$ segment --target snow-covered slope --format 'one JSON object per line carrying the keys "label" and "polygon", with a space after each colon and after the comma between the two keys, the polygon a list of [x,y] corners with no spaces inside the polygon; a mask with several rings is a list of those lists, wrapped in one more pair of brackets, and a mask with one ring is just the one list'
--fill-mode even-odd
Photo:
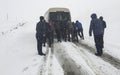
{"label": "snow-covered slope", "polygon": [[[44,67],[48,67],[45,65],[50,63],[46,61],[50,60],[49,59],[49,57],[45,56],[47,57],[39,56],[37,53],[36,45],[35,30],[36,24],[25,22],[16,23],[12,22],[13,23],[9,22],[6,24],[5,25],[9,27],[6,28],[2,31],[0,31],[4,33],[3,35],[1,32],[0,39],[0,68],[1,72],[0,70],[0,75],[9,75],[7,74],[12,75],[39,75],[43,74],[48,75],[47,73],[47,69]],[[53,57],[53,62],[55,65],[54,64],[52,68],[53,70],[53,74],[55,75],[59,72],[60,72],[59,75],[62,75],[62,69],[58,66],[60,66],[56,60],[57,59]],[[43,47],[43,50],[45,54],[46,52],[46,47]],[[10,24],[11,26],[8,26]]]}
{"label": "snow-covered slope", "polygon": [[[16,23],[7,23],[7,25],[6,26],[8,26],[9,28],[6,29],[6,27],[3,28],[7,30],[3,31],[5,34],[0,36],[0,47],[1,49],[0,49],[0,59],[1,59],[1,62],[0,62],[0,69],[1,69],[1,72],[0,72],[1,75],[7,75],[10,74],[10,75],[22,75],[21,73],[22,73],[22,70],[23,72],[29,68],[27,66],[30,65],[32,67],[32,65],[34,65],[34,63],[33,64],[29,64],[30,62],[35,61],[38,57],[32,57],[35,56],[35,52],[37,51],[35,50],[35,45],[33,43],[35,43],[35,39],[34,39],[34,36],[31,35],[32,33],[31,33],[27,30],[28,28],[26,26],[28,26],[25,24],[23,26],[20,26],[20,24],[18,23],[19,25],[16,24]],[[9,24],[11,25],[12,24],[14,27],[11,28],[11,27],[9,27]],[[17,29],[14,29],[14,27]],[[6,33],[6,31],[8,32]],[[42,60],[41,58],[40,60]],[[31,49],[31,48],[33,48]],[[38,62],[39,60],[37,62]],[[16,24],[16,25],[15,24]],[[33,33],[34,34],[34,33]]]}

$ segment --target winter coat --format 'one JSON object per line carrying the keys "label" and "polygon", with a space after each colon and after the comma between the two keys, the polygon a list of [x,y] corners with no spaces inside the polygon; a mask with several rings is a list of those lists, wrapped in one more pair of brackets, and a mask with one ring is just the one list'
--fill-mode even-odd
{"label": "winter coat", "polygon": [[91,17],[92,19],[90,24],[89,33],[90,37],[92,34],[92,30],[93,32],[93,34],[96,35],[103,35],[104,33],[104,28],[102,24],[103,23],[99,18],[98,20],[96,15],[92,15]]}
{"label": "winter coat", "polygon": [[102,21],[103,23],[103,27],[106,28],[106,23],[103,19]]}
{"label": "winter coat", "polygon": [[82,24],[78,21],[75,23],[77,28],[79,29],[83,29]]}
{"label": "winter coat", "polygon": [[68,29],[72,29],[73,30],[74,29],[73,25],[71,21],[68,21],[67,23]]}
{"label": "winter coat", "polygon": [[56,21],[55,26],[55,30],[60,31],[61,29],[60,25],[62,24],[58,21]]}
{"label": "winter coat", "polygon": [[41,21],[37,23],[36,30],[36,35],[40,37],[41,36],[43,36],[43,34],[46,34],[47,28],[45,27],[47,27],[45,22],[41,22]]}
{"label": "winter coat", "polygon": [[53,32],[55,28],[54,27],[54,22],[50,21],[49,23],[51,31]]}
{"label": "winter coat", "polygon": [[[104,20],[100,20],[102,21],[103,29],[103,31],[106,27],[106,22]],[[104,30],[103,33],[104,35]]]}

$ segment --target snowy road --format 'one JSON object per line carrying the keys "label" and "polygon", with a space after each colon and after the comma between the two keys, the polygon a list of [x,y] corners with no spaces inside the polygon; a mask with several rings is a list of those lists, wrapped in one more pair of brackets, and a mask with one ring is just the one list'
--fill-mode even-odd
{"label": "snowy road", "polygon": [[[75,48],[70,45],[68,44],[70,43],[66,43],[62,42],[63,43],[55,43],[54,46],[55,49],[54,50],[55,55],[57,58],[59,62],[64,70],[65,73],[63,74],[68,75],[80,75],[78,74],[83,75],[95,75],[93,72],[88,66],[85,62],[84,59],[83,60],[81,56],[77,54],[78,55],[73,54],[75,49]],[[69,46],[64,46],[65,44]]]}
{"label": "snowy road", "polygon": [[[118,69],[120,69],[120,59],[117,58],[111,55],[106,52],[105,51],[101,57],[101,59],[102,59],[107,62],[109,63]],[[76,45],[81,47],[87,50],[91,53],[94,54],[96,52],[94,47],[91,46],[86,43],[84,43],[86,42],[81,40],[79,43],[75,43]],[[104,50],[103,49],[103,51],[104,51]]]}
{"label": "snowy road", "polygon": [[[61,63],[61,67],[62,67],[64,71],[64,75],[71,75],[69,74],[78,75],[78,74],[85,75],[91,75],[90,73],[91,72],[93,71],[94,73],[92,75],[93,75],[95,72],[95,74],[96,75],[118,75],[120,74],[120,70],[115,67],[113,67],[115,66],[109,63],[110,62],[112,61],[107,62],[102,59],[104,58],[100,57],[97,57],[92,53],[87,50],[83,47],[79,45],[78,47],[76,44],[75,44],[68,42],[63,42],[61,43],[55,43],[54,46],[54,53],[57,58],[57,59],[59,62],[60,65]],[[82,71],[87,71],[82,73],[81,73],[80,70]],[[81,65],[84,69],[82,70],[81,69]],[[82,63],[80,61],[81,59]],[[54,65],[53,62],[52,65]],[[85,66],[86,64],[87,66],[87,67]],[[92,71],[89,70],[92,69]],[[66,71],[67,73],[67,74],[65,73]],[[84,63],[82,62],[85,61]],[[50,64],[52,63],[47,63]],[[51,75],[53,74],[48,74]]]}
{"label": "snowy road", "polygon": [[[96,57],[93,52],[92,54],[89,50],[89,48],[87,49],[79,45],[76,46],[80,49],[77,51],[81,54],[82,51],[82,55],[83,57],[91,68],[96,74],[97,75],[119,75],[120,74],[120,70],[117,68],[112,64],[110,63],[115,63],[111,61],[109,61],[106,59],[107,60],[103,59],[106,57],[104,56],[100,57]],[[116,66],[118,66],[120,65],[116,64]],[[110,58],[109,60],[111,60]],[[118,62],[115,62],[116,63]]]}
{"label": "snowy road", "polygon": [[[93,72],[94,70],[95,75],[119,75],[120,74],[120,70],[115,67],[109,63],[105,61],[101,58],[100,57],[96,57],[93,53],[91,53],[87,50],[84,48],[80,46],[76,46],[75,44],[68,42],[61,42],[63,43],[59,43],[58,46],[56,44],[55,47],[58,47],[54,49],[57,49],[55,50],[59,49],[58,50],[59,55],[61,51],[62,50],[66,52],[62,52],[64,54],[60,56],[62,56],[67,52],[69,54],[66,54],[66,56],[60,58],[63,58],[67,56],[71,57],[69,55],[70,54],[72,59],[76,61],[75,62],[79,62],[79,64],[81,64],[80,60],[81,56],[84,60],[82,60],[82,62],[85,61],[85,63],[82,63],[82,65],[87,63],[88,67],[91,67],[89,68],[92,69]],[[84,68],[86,68],[86,72],[88,70],[90,69],[85,67],[84,65]],[[65,63],[64,59],[60,59],[64,61],[64,63]],[[73,66],[72,68],[75,70],[76,70]],[[91,75],[92,74],[85,74],[87,75]],[[66,59],[69,60],[70,60],[70,58]],[[81,75],[85,75],[84,73]],[[72,64],[74,63],[71,64],[69,65],[73,65]],[[77,64],[75,63],[73,64]],[[75,75],[77,75],[76,73]],[[80,72],[79,73],[80,75]]]}

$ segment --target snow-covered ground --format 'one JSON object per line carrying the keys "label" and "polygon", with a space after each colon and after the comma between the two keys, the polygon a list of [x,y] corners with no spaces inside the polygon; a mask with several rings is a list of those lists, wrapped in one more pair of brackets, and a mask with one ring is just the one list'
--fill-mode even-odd
{"label": "snow-covered ground", "polygon": [[[39,75],[44,74],[48,75],[44,69],[45,65],[49,63],[48,61],[46,64],[46,61],[50,58],[48,57],[39,56],[37,53],[36,45],[35,32],[35,26],[37,26],[32,23],[22,22],[18,23],[14,22],[8,22],[6,25],[6,26],[11,25],[12,27],[5,28],[4,26],[4,30],[0,32],[2,32],[6,33],[4,34],[1,33],[0,38],[0,60],[1,58],[0,67],[0,75],[9,75],[7,74],[12,75]],[[54,66],[53,64],[53,70],[56,70],[56,67],[58,71],[53,71],[54,75],[55,75],[59,72],[60,72],[59,75],[61,75],[62,71],[63,70],[59,67],[58,63],[55,58],[53,60],[55,64]],[[46,51],[46,47],[43,47],[44,54]]]}
{"label": "snow-covered ground", "polygon": [[[43,57],[40,58],[40,56],[36,56],[35,41],[35,39],[33,35],[34,35],[34,32],[31,33],[29,29],[28,31],[29,28],[25,27],[29,25],[25,24],[22,26],[20,26],[15,23],[13,23],[9,22],[7,25],[6,23],[7,27],[10,23],[10,25],[13,25],[18,28],[16,29],[9,27],[11,28],[3,28],[7,30],[5,31],[4,32],[8,31],[7,32],[7,34],[1,35],[0,38],[0,58],[1,60],[0,65],[1,69],[0,74],[3,75],[9,75],[7,74],[14,75],[23,75],[28,70],[29,72],[27,73],[36,73],[32,70],[39,68],[39,62],[43,62],[40,60],[43,60]],[[35,71],[37,71],[36,69]],[[19,25],[19,22],[18,23]]]}
{"label": "snow-covered ground", "polygon": [[[0,75],[41,75],[46,75],[50,74],[55,75],[64,75],[64,70],[62,65],[60,65],[61,61],[57,58],[57,54],[53,55],[55,54],[52,55],[52,59],[50,54],[51,48],[45,47],[43,47],[43,52],[48,54],[45,56],[46,57],[37,55],[36,43],[35,32],[36,23],[26,22],[8,22],[10,21],[6,22],[4,30],[3,31],[1,26],[0,35],[0,61],[1,59],[0,66]],[[78,43],[67,42],[63,42],[59,43],[55,42],[54,48],[54,51],[58,51],[58,55],[60,55],[59,51],[60,49],[62,53],[61,59],[63,56],[63,58],[67,56],[71,59],[70,60],[72,60],[76,63],[72,63],[69,65],[76,64],[80,65],[83,70],[90,72],[96,75],[120,75],[120,69],[116,68],[113,64],[109,63],[112,61],[105,62],[107,61],[103,60],[103,57],[99,57],[95,56],[93,52],[88,51],[88,48],[85,48]],[[104,52],[110,54],[110,55],[119,59],[120,59],[120,52],[118,51],[119,47],[120,46],[114,46],[109,44],[105,42],[105,45]],[[80,41],[80,43],[85,43],[83,44],[88,45],[94,49],[94,45],[93,38],[87,36],[86,35],[85,40]],[[89,73],[84,74],[84,72],[82,74],[87,75],[85,74],[90,75]],[[105,41],[107,41],[106,38]],[[70,59],[66,59],[68,60]],[[120,66],[119,64],[118,66]],[[12,26],[9,26],[10,25]]]}

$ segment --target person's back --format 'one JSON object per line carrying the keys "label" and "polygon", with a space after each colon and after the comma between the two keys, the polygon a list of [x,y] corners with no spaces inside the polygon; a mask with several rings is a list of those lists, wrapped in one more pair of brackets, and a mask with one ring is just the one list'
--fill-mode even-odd
{"label": "person's back", "polygon": [[77,19],[76,23],[76,27],[77,25],[78,29],[83,29],[82,26],[82,25]]}
{"label": "person's back", "polygon": [[74,29],[74,41],[77,41],[78,42],[77,32],[77,28],[74,22],[72,22]]}
{"label": "person's back", "polygon": [[69,27],[69,29],[73,29],[74,28],[71,21],[68,21],[67,23]]}
{"label": "person's back", "polygon": [[92,36],[92,30],[94,35],[94,40],[97,51],[97,53],[95,53],[95,55],[100,56],[103,54],[103,49],[102,51],[103,47],[103,37],[104,31],[103,22],[99,19],[98,19],[96,14],[94,12],[91,16],[92,20],[91,20],[89,32],[89,36]]}
{"label": "person's back", "polygon": [[99,35],[103,34],[104,30],[103,29],[102,21],[98,19],[96,19],[98,18],[93,15],[92,18],[90,25],[90,28],[89,33],[92,34],[92,29],[93,31],[94,36],[95,35]]}
{"label": "person's back", "polygon": [[51,31],[54,32],[54,23],[51,19],[49,23]]}
{"label": "person's back", "polygon": [[106,22],[104,21],[102,16],[99,17],[99,18],[102,22],[104,28],[106,28]]}
{"label": "person's back", "polygon": [[99,19],[102,21],[103,31],[106,27],[106,22],[104,21],[102,16],[99,17]]}
{"label": "person's back", "polygon": [[77,32],[80,37],[80,38],[84,39],[83,28],[81,23],[77,20],[75,24],[77,28]]}

